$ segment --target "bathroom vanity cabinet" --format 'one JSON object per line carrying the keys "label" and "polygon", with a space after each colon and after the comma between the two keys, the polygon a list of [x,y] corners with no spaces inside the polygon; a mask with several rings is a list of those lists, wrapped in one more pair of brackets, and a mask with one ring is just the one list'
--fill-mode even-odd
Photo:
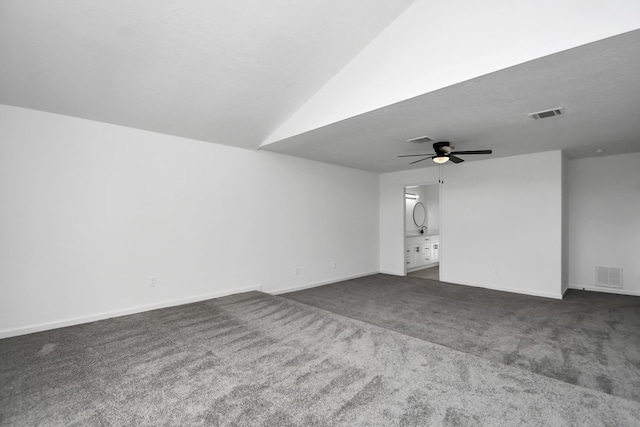
{"label": "bathroom vanity cabinet", "polygon": [[406,237],[405,244],[405,261],[407,269],[416,269],[438,263],[439,259],[440,242],[439,235],[432,235],[430,236],[418,236]]}

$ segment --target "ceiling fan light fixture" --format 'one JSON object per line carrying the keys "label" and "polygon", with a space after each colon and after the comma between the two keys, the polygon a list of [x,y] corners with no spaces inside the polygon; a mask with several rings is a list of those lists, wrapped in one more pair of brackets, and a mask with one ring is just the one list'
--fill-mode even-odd
{"label": "ceiling fan light fixture", "polygon": [[439,155],[434,157],[433,158],[432,160],[436,163],[442,164],[448,162],[450,157]]}

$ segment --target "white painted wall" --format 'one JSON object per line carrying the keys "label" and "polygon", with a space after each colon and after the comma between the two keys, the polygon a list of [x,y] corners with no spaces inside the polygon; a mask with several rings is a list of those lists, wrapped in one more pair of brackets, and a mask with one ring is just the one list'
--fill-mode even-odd
{"label": "white painted wall", "polygon": [[[252,254],[258,261],[260,279],[265,292],[275,293],[304,288],[345,278],[378,272],[378,174],[355,170],[268,152],[260,152],[257,190],[258,209],[255,213],[261,217],[255,236],[261,243],[257,246],[260,251]],[[295,267],[300,267],[300,275],[294,275]]]}
{"label": "white painted wall", "polygon": [[264,142],[267,144],[454,84],[544,56],[640,28],[640,2],[633,0],[579,0],[522,2],[503,0],[440,2],[417,0]]}
{"label": "white painted wall", "polygon": [[[441,187],[441,232],[442,244],[440,277],[442,281],[556,298],[561,296],[561,229],[562,209],[561,190],[562,156],[560,151],[478,161],[444,166],[444,183]],[[402,187],[418,182],[437,181],[437,167],[383,174],[380,178],[380,268],[382,272],[399,275],[403,272],[402,209]]]}
{"label": "white painted wall", "polygon": [[440,185],[430,185],[425,187],[426,191],[426,203],[428,219],[427,223],[428,231],[431,233],[435,233],[439,231],[440,227],[440,206],[439,193]]}
{"label": "white painted wall", "polygon": [[[270,292],[376,272],[378,236],[378,175],[275,154],[251,151],[42,112],[0,105],[0,322],[0,337],[23,333],[259,288]],[[157,287],[149,287],[149,276],[157,276]],[[294,265],[302,268],[299,277],[293,274]],[[337,270],[329,262],[338,261]]]}
{"label": "white painted wall", "polygon": [[428,218],[427,207],[427,186],[417,186],[417,187],[405,189],[407,193],[418,195],[418,199],[413,199],[405,198],[405,234],[414,234],[419,233],[420,229],[415,223],[413,215],[415,205],[419,202],[425,206],[425,214],[427,214],[427,221],[425,221],[425,225],[427,225]]}
{"label": "white painted wall", "polygon": [[640,295],[640,152],[630,154],[568,160],[568,180],[569,198],[568,203],[569,225],[569,283],[572,288],[596,290],[606,292],[605,288],[595,288],[595,265],[623,268],[623,290],[611,290],[611,292]]}
{"label": "white painted wall", "polygon": [[444,236],[443,255],[440,274],[443,281],[555,298],[561,298],[562,262],[561,258],[562,204],[562,153],[558,151],[463,163],[449,169],[442,190],[442,232]]}
{"label": "white painted wall", "polygon": [[561,281],[562,287],[562,294],[564,295],[569,288],[569,272],[570,268],[569,261],[569,192],[570,192],[568,178],[568,159],[565,153],[562,153],[562,230],[561,243],[562,247],[561,251],[562,255],[562,277]]}

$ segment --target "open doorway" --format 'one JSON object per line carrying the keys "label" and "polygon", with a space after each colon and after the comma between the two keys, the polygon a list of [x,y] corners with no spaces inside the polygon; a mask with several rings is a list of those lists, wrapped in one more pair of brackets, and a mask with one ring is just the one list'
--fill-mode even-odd
{"label": "open doorway", "polygon": [[435,184],[431,185],[405,186],[405,220],[404,235],[405,243],[404,247],[405,255],[405,275],[434,280],[439,280],[440,253],[441,247],[440,224],[440,185]]}

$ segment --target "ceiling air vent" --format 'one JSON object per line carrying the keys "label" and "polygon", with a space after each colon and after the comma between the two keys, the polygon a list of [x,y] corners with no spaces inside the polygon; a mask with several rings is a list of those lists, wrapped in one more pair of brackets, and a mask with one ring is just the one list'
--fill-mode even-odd
{"label": "ceiling air vent", "polygon": [[535,120],[547,118],[557,116],[562,114],[562,107],[557,108],[533,113],[528,114],[531,118]]}
{"label": "ceiling air vent", "polygon": [[622,289],[622,271],[623,271],[621,267],[612,267],[596,266],[596,286],[601,287],[615,288]]}
{"label": "ceiling air vent", "polygon": [[435,140],[434,139],[428,136],[420,136],[422,137],[411,138],[413,139],[408,139],[407,142],[416,143],[416,144],[421,143],[432,142]]}

